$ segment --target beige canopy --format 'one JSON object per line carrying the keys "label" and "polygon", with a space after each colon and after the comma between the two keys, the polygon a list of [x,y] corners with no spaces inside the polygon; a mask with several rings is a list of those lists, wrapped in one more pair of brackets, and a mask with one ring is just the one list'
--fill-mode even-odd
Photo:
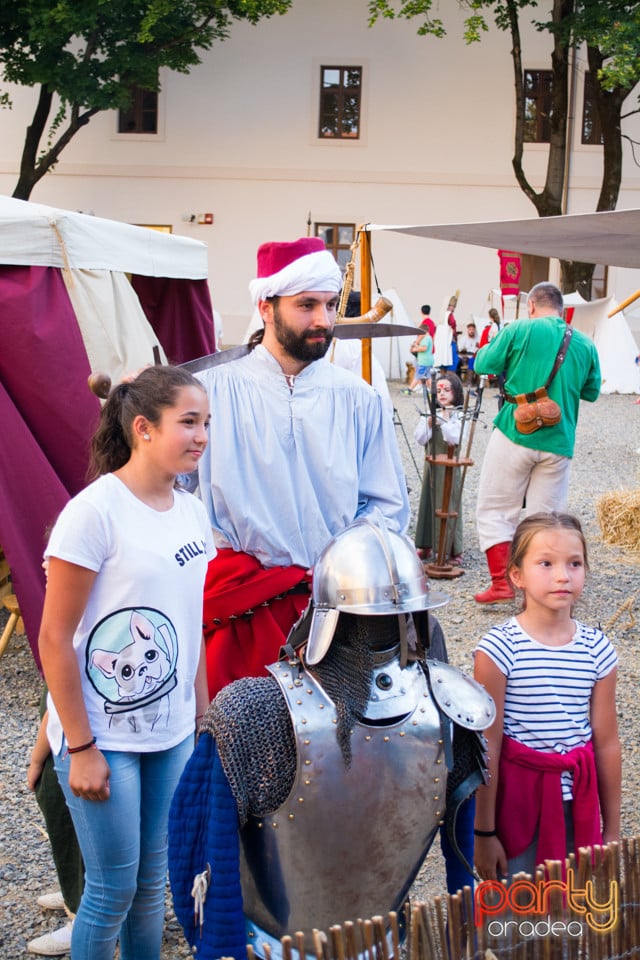
{"label": "beige canopy", "polygon": [[393,225],[367,224],[366,230],[387,230],[422,237],[450,241],[567,260],[631,268],[640,268],[640,208],[584,214],[529,219],[467,223],[416,225]]}

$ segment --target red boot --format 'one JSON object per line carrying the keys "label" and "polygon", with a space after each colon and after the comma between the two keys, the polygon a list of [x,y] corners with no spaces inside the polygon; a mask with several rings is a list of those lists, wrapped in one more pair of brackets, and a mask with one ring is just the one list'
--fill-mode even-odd
{"label": "red boot", "polygon": [[491,546],[486,552],[487,562],[492,581],[491,586],[485,591],[474,596],[475,601],[481,604],[503,603],[513,599],[515,594],[506,574],[510,545],[508,541]]}

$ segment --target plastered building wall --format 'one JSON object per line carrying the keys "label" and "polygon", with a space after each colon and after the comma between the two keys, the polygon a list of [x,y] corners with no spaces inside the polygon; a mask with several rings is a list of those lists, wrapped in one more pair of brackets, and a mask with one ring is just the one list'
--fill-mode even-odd
{"label": "plastered building wall", "polygon": [[[418,22],[386,21],[367,27],[367,0],[294,0],[290,12],[252,27],[238,22],[227,41],[215,44],[189,76],[163,71],[159,133],[155,136],[117,135],[115,113],[96,115],[63,152],[58,166],[35,187],[31,199],[129,222],[170,225],[174,233],[195,237],[208,244],[212,298],[224,321],[226,345],[240,341],[252,312],[246,285],[254,274],[256,246],[267,239],[292,239],[307,233],[307,219],[318,222],[407,224],[535,217],[535,210],[516,184],[511,165],[514,126],[513,83],[509,36],[492,27],[480,44],[466,46],[462,38],[463,15],[453,0],[439,4],[449,34],[442,40],[416,36]],[[382,289],[395,288],[410,314],[418,319],[420,303],[430,302],[436,314],[455,290],[460,290],[458,325],[486,310],[488,293],[499,282],[496,251],[388,234],[374,234],[372,246],[376,275]],[[362,130],[358,141],[322,141],[317,138],[320,66],[363,66]],[[602,169],[601,148],[580,145],[584,56],[579,59],[568,213],[594,211]],[[35,90],[13,90],[14,109],[0,111],[0,191],[10,194],[15,186],[24,134],[35,104]],[[531,28],[523,34],[524,64],[529,69],[549,68],[549,38]],[[628,153],[619,208],[640,206],[640,172]],[[534,143],[525,147],[525,169],[538,190],[543,184],[548,147]],[[609,291],[622,299],[640,287],[640,271],[610,269]],[[183,219],[199,212],[212,212],[215,222],[208,227]]]}

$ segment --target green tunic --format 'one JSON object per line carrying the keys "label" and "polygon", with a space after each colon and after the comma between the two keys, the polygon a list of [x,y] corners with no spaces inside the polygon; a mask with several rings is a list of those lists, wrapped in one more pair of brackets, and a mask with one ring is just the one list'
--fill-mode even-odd
{"label": "green tunic", "polygon": [[[595,401],[599,395],[601,382],[598,354],[594,343],[582,332],[574,330],[565,358],[549,389],[549,396],[558,403],[562,411],[562,417],[559,423],[527,435],[517,432],[513,415],[514,405],[506,401],[492,422],[511,441],[529,448],[549,452],[571,458],[574,450],[576,426],[580,400]],[[477,374],[505,374],[505,391],[512,396],[533,391],[543,386],[549,376],[566,330],[566,322],[557,316],[514,321],[502,329],[492,341],[477,352],[474,367]]]}

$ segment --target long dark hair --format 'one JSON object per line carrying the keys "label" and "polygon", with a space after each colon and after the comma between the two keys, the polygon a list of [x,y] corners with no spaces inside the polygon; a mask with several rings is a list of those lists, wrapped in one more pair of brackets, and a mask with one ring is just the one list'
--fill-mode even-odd
{"label": "long dark hair", "polygon": [[457,407],[462,407],[464,400],[464,389],[461,380],[455,373],[447,371],[438,375],[436,378],[436,383],[443,380],[447,381],[451,385],[453,396],[453,402],[452,406]]}
{"label": "long dark hair", "polygon": [[157,365],[145,368],[132,381],[119,383],[111,392],[102,409],[99,425],[92,439],[89,475],[90,479],[115,471],[126,464],[130,458],[133,445],[133,422],[137,416],[142,415],[153,425],[159,423],[163,410],[175,404],[178,391],[185,387],[197,387],[204,391],[202,385],[191,373],[179,367]]}

